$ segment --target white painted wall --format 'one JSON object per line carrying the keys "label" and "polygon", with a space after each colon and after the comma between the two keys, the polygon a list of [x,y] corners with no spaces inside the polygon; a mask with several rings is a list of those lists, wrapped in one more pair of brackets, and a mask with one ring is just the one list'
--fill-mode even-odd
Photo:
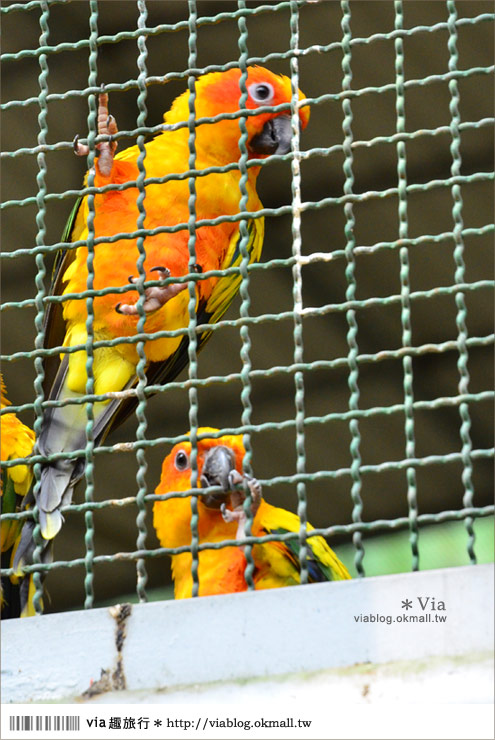
{"label": "white painted wall", "polygon": [[[331,688],[333,699],[377,701],[384,697],[417,702],[432,696],[433,689],[447,701],[486,701],[491,692],[491,652],[493,648],[493,565],[480,565],[241,594],[136,605],[126,621],[121,660],[127,690],[103,692],[88,701],[141,702],[220,701],[219,696],[256,697],[268,689],[292,696],[321,686],[323,693]],[[110,678],[117,667],[116,622],[107,608],[7,621],[2,626],[2,702],[75,701],[106,669]],[[422,617],[429,614],[433,621],[416,623],[399,621],[404,615]],[[389,616],[395,621],[355,621],[361,615]],[[409,611],[401,606],[406,598],[413,603]],[[448,617],[445,622],[435,621],[436,615]],[[426,605],[423,611],[417,597]]]}

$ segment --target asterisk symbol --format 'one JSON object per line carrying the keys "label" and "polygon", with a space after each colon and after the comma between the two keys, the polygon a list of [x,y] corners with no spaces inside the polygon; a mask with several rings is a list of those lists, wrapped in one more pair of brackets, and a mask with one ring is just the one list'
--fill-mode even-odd
{"label": "asterisk symbol", "polygon": [[154,719],[154,724],[156,727],[160,727],[162,725],[162,721],[160,719],[156,719],[155,721]]}
{"label": "asterisk symbol", "polygon": [[407,610],[411,608],[412,608],[412,601],[408,599],[404,599],[406,600],[402,600],[402,608],[404,608]]}

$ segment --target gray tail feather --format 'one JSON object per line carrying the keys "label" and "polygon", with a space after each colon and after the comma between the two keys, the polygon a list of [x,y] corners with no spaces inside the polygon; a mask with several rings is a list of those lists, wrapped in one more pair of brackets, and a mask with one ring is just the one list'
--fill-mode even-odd
{"label": "gray tail feather", "polygon": [[[36,547],[33,535],[35,526],[35,522],[31,520],[26,520],[22,528],[21,537],[14,558],[13,565],[14,571],[24,566],[33,564],[33,558],[35,547]],[[53,561],[52,540],[43,540],[40,557],[41,563],[48,563]]]}
{"label": "gray tail feather", "polygon": [[[19,562],[18,555],[22,545],[22,537],[26,536],[27,547],[23,559],[23,565],[28,565],[33,564],[33,556],[35,547],[34,543],[33,534],[35,523],[32,521],[26,521],[24,525],[21,537],[21,541],[17,549],[13,567],[16,568]],[[22,613],[26,609],[30,595],[30,582],[33,575],[31,572],[25,576],[20,583],[19,588],[20,612]],[[49,563],[53,562],[53,540],[43,542],[43,548],[41,554],[41,563]],[[46,576],[46,572],[41,572],[42,583]]]}
{"label": "gray tail feather", "polygon": [[[49,461],[43,465],[41,475],[41,484],[38,492],[34,495],[34,486],[25,498],[24,505],[28,509],[37,504],[43,542],[41,554],[41,562],[50,562],[53,557],[52,541],[61,528],[64,520],[60,509],[71,503],[74,486],[84,473],[85,457],[81,457],[74,459],[62,459]],[[86,432],[87,416],[85,406],[77,403],[45,409],[43,417],[43,426],[38,442],[39,453],[47,456],[62,452],[73,452],[77,450],[83,450],[86,444]],[[107,403],[95,403],[93,433],[96,446],[101,443],[114,416],[122,403],[122,399],[114,399]],[[35,546],[33,535],[35,524],[34,520],[26,520],[23,527],[19,544],[14,559],[14,566],[16,570],[32,563]],[[66,384],[68,368],[68,355],[65,355],[59,367],[49,395],[50,399],[78,399],[81,394],[69,390]],[[132,378],[125,387],[131,387],[134,382]]]}
{"label": "gray tail feather", "polygon": [[42,536],[47,539],[52,539],[59,531],[63,523],[63,519],[60,509],[63,505],[71,502],[74,483],[77,477],[78,462],[61,460],[46,466],[42,469],[40,490],[37,499]]}
{"label": "gray tail feather", "polygon": [[20,607],[21,613],[27,605],[29,598],[30,576],[26,576],[20,584],[19,589]]}
{"label": "gray tail feather", "polygon": [[[64,521],[61,508],[71,502],[75,480],[74,473],[78,466],[73,463],[62,471],[52,466],[47,466],[42,470],[41,485],[40,493],[37,498],[39,522],[41,529],[41,535],[43,540],[41,558],[42,562],[47,562],[46,558],[53,556],[49,544],[60,529]],[[16,569],[20,566],[32,564],[35,545],[33,537],[35,522],[31,520],[26,520],[23,526],[19,543],[14,557],[14,568]],[[31,490],[26,502],[30,508],[36,502]]]}

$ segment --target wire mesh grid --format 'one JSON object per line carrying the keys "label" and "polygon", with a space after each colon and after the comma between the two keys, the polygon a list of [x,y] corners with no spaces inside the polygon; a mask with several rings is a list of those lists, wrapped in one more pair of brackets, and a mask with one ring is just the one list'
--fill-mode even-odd
{"label": "wire mesh grid", "polygon": [[[494,16],[491,3],[350,2],[198,3],[123,3],[97,2],[36,1],[3,5],[4,32],[12,49],[1,55],[8,82],[2,107],[9,143],[4,152],[3,251],[4,373],[12,403],[1,414],[17,413],[40,434],[44,409],[62,404],[44,398],[44,361],[61,353],[61,346],[45,347],[43,318],[47,304],[85,298],[87,341],[64,351],[86,350],[88,381],[79,402],[87,409],[86,446],[75,453],[32,454],[36,492],[44,461],[84,456],[84,477],[73,503],[63,508],[67,522],[56,540],[54,563],[40,563],[41,532],[35,527],[34,577],[38,612],[45,572],[53,610],[95,603],[127,592],[133,579],[138,600],[146,601],[149,573],[152,589],[165,581],[165,557],[175,550],[157,547],[148,518],[162,458],[189,427],[194,450],[199,426],[219,426],[221,433],[242,433],[246,449],[245,470],[260,477],[266,497],[300,516],[301,583],[307,582],[306,521],[344,553],[355,575],[369,574],[367,540],[378,533],[408,532],[408,570],[422,567],[422,530],[439,539],[442,523],[462,522],[464,562],[477,562],[476,526],[494,513],[491,498],[491,310],[492,180],[492,66],[491,39]],[[220,273],[240,276],[239,303],[226,317],[207,327],[213,338],[198,360],[196,284],[212,275],[187,275],[189,326],[148,334],[143,306],[147,235],[185,230],[188,234],[189,266],[194,267],[197,229],[206,224],[239,223],[240,264]],[[189,169],[157,180],[188,180],[189,221],[175,225],[145,228],[145,186],[157,181],[146,174],[145,140],[163,128],[152,124],[186,84],[190,91],[188,121],[181,125],[188,130]],[[293,92],[302,87],[313,116],[306,133],[299,134],[297,93],[291,99],[292,152],[254,161],[247,150],[246,69],[256,63],[290,75]],[[240,68],[239,162],[232,166],[196,170],[195,85],[200,74]],[[94,350],[122,342],[137,344],[136,386],[124,392],[137,400],[135,416],[101,446],[95,445],[93,404],[108,397],[94,392]],[[134,182],[96,187],[92,167],[97,142],[97,97],[102,82],[125,125],[115,137],[122,148],[135,142],[140,149]],[[69,247],[87,246],[87,290],[74,295],[49,295],[46,279],[55,254],[70,244],[56,236],[71,201],[88,195],[88,238]],[[135,238],[139,254],[134,287],[94,289],[94,255],[99,243]],[[137,288],[139,292],[137,334],[112,340],[94,339],[94,298],[107,293],[118,295]],[[239,170],[239,214],[198,220],[196,208],[196,178],[234,167]],[[139,215],[134,232],[96,238],[93,224],[97,194],[137,186]],[[147,383],[145,341],[161,336],[188,338],[188,370],[166,386]],[[72,134],[80,127],[86,100],[90,174],[84,187],[73,188],[81,174],[80,162],[72,162]],[[262,262],[249,264],[249,221],[266,218],[266,235]],[[246,185],[250,167],[261,164],[264,209],[249,211]],[[197,551],[213,545],[199,544],[195,497],[191,513],[194,595],[198,590]],[[247,536],[246,582],[253,587],[252,537]],[[37,518],[36,508],[3,516],[3,520]],[[192,487],[198,486],[194,454]],[[12,458],[1,465],[7,469],[20,462]],[[399,556],[392,546],[390,570]]]}

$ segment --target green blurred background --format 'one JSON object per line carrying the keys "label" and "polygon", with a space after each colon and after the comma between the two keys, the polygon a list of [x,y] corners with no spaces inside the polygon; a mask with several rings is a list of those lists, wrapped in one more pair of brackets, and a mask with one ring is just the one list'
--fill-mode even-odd
{"label": "green blurred background", "polygon": [[[460,461],[422,467],[416,470],[419,514],[462,508],[464,489]],[[408,514],[406,472],[397,470],[362,474],[362,520],[391,519]],[[307,471],[347,469],[351,463],[349,422],[340,420],[306,427]],[[360,421],[362,463],[369,465],[405,458],[404,415],[375,414]],[[416,455],[442,455],[461,450],[459,409],[445,407],[415,413]],[[427,241],[409,249],[411,291],[424,290],[454,283],[453,240]],[[455,297],[436,295],[412,303],[412,345],[439,343],[457,338]],[[331,481],[307,484],[308,519],[319,528],[352,522],[351,477],[344,474]],[[450,177],[451,136],[448,131],[406,141],[408,184]],[[462,521],[420,528],[420,568],[468,564],[466,529]],[[458,394],[457,351],[426,353],[413,359],[415,401]],[[359,353],[373,353],[402,346],[400,304],[368,306],[357,311]],[[359,364],[360,409],[403,403],[402,360],[393,359]],[[406,130],[410,132],[450,125],[448,82],[409,86],[405,98]],[[337,369],[305,371],[305,409],[308,416],[347,411],[349,406],[348,368],[344,364]],[[354,206],[356,246],[398,239],[398,197],[364,197]],[[303,320],[304,360],[333,359],[348,356],[346,313],[337,311]],[[405,80],[448,72],[448,31],[443,27],[404,38]],[[395,91],[365,93],[352,100],[354,140],[364,141],[396,133]],[[398,248],[356,256],[357,299],[400,294]],[[260,479],[295,473],[295,431],[278,428],[253,435],[253,470]],[[396,144],[386,143],[354,149],[355,194],[397,186]],[[453,230],[452,195],[447,186],[408,196],[409,237]],[[255,378],[252,385],[253,423],[278,422],[295,418],[293,375]],[[353,89],[395,83],[393,39],[380,39],[352,46]],[[250,328],[252,366],[255,370],[292,364],[294,352],[292,321],[262,323]],[[344,206],[333,205],[302,213],[303,253],[339,251],[346,246]],[[303,266],[303,296],[305,308],[346,301],[345,259]],[[99,510],[95,515],[95,555],[136,549],[136,507]],[[370,575],[411,570],[408,531],[365,536],[364,570]],[[231,428],[242,421],[241,382],[209,385],[199,391],[199,424]],[[254,272],[250,281],[251,315],[292,309],[292,275],[290,267]],[[135,496],[137,463],[133,452],[96,457],[95,499]],[[300,58],[300,87],[310,97],[342,90],[342,51],[338,47],[324,54],[314,50]],[[272,9],[247,18],[249,56],[261,56],[290,49],[289,11]],[[314,201],[343,194],[343,155],[341,151],[302,162],[302,199]],[[148,437],[174,436],[188,429],[188,394],[182,389],[164,392],[148,401]],[[339,2],[309,3],[300,10],[300,48],[339,42],[342,37]],[[87,96],[68,95],[48,102],[48,143],[70,142],[75,134],[87,135]],[[237,20],[224,19],[198,28],[198,67],[239,59]],[[184,28],[148,36],[148,72],[157,75],[187,69],[188,35]],[[50,93],[81,90],[87,86],[88,50],[71,47],[48,56]],[[241,370],[239,332],[228,327],[217,332],[199,359],[199,376],[224,375]],[[98,47],[98,82],[121,83],[137,78],[137,46],[134,38]],[[485,22],[458,26],[459,69],[486,66],[493,62],[493,24]],[[51,45],[88,38],[89,4],[81,1],[51,6],[49,24]],[[39,107],[35,104],[5,110],[2,122],[2,150],[9,151],[37,145]],[[315,105],[301,147],[328,147],[343,142],[341,100]],[[135,563],[122,561],[94,566],[97,604],[127,598],[135,586]],[[459,79],[461,121],[477,121],[493,114],[493,82],[490,75],[478,74]],[[47,576],[48,612],[83,606],[84,569],[58,569]],[[391,32],[395,26],[393,2],[352,0],[352,37]],[[3,159],[3,201],[36,195],[37,157],[28,155]],[[5,209],[2,219],[3,251],[33,247],[37,234],[35,205]],[[67,147],[46,154],[48,193],[80,187],[86,164]],[[492,127],[468,128],[461,136],[462,175],[493,169]],[[24,58],[4,64],[2,102],[39,95],[37,58]],[[39,10],[7,13],[3,19],[3,52],[38,47]],[[3,262],[2,301],[17,301],[34,297],[36,268],[33,256]],[[2,316],[3,354],[33,349],[34,343],[34,309],[11,309]],[[462,185],[464,227],[478,227],[493,222],[493,186],[487,180]],[[292,202],[290,164],[280,162],[263,168],[258,188],[265,207],[276,207]],[[99,3],[98,33],[108,35],[136,28],[138,13],[134,1],[108,0]],[[466,282],[492,278],[492,234],[465,237]],[[468,335],[486,337],[493,332],[492,294],[488,288],[466,293]],[[33,402],[35,372],[31,359],[2,365],[10,397],[14,404]],[[290,256],[292,240],[290,216],[267,218],[263,260]],[[56,557],[65,560],[84,554],[84,515],[71,512],[55,546]],[[410,0],[404,4],[404,26],[410,28],[447,22],[447,3]],[[155,125],[187,84],[184,79],[148,86],[148,125]],[[492,347],[477,346],[469,351],[470,392],[493,389]],[[493,405],[488,401],[470,405],[473,450],[493,446]],[[136,88],[111,93],[110,107],[122,131],[136,126]],[[188,20],[187,2],[149,1],[148,27]],[[490,459],[473,461],[474,506],[483,506],[493,501],[493,473]],[[74,199],[47,202],[46,244],[58,242]],[[168,558],[155,558],[148,562],[150,595],[161,598],[171,579]],[[493,518],[475,522],[476,550],[480,562],[493,560]],[[295,486],[266,485],[268,501],[296,511],[297,498]],[[167,444],[147,450],[149,491],[155,490]],[[235,11],[237,3],[198,1],[199,17]],[[459,16],[470,17],[493,11],[493,2],[458,2]],[[352,573],[354,553],[350,535],[330,539]],[[137,424],[133,418],[107,438],[108,444],[134,439]],[[273,59],[265,64],[274,71],[289,74],[288,60]],[[148,516],[148,548],[158,545]],[[227,319],[238,316],[239,298],[229,309]],[[77,486],[75,501],[84,499],[84,482]],[[22,420],[31,425],[34,417],[26,412]],[[49,276],[53,259],[46,259]]]}

